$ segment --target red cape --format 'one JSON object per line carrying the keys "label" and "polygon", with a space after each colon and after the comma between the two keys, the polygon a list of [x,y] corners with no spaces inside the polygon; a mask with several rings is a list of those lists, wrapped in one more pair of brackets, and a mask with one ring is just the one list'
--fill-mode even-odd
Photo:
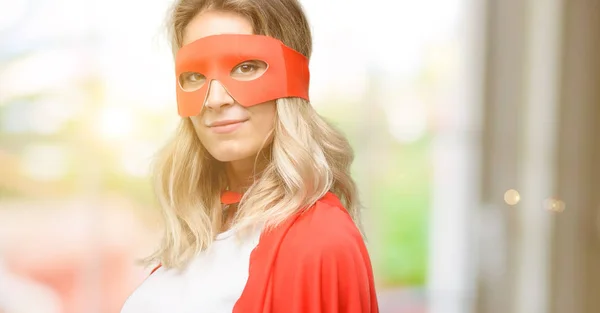
{"label": "red cape", "polygon": [[257,246],[251,254],[248,280],[242,294],[234,306],[233,313],[379,313],[370,258],[360,232],[339,200],[334,194],[328,193],[304,213],[294,215],[285,223],[273,230],[263,233]]}

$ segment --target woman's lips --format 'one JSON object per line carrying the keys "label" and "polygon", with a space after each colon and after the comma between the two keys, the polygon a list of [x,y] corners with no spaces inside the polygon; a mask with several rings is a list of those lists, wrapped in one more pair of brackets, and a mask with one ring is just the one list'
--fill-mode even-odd
{"label": "woman's lips", "polygon": [[215,133],[221,134],[230,133],[236,130],[244,124],[247,120],[223,120],[221,121],[214,122],[210,124],[209,123],[209,128]]}

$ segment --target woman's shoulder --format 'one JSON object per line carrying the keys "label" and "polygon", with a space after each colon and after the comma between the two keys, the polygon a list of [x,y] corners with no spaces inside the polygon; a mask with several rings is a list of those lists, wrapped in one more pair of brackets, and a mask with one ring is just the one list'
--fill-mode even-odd
{"label": "woman's shoulder", "polygon": [[319,277],[332,277],[342,273],[357,273],[361,275],[364,283],[368,283],[372,276],[370,258],[361,232],[338,198],[333,193],[328,193],[307,210],[298,216],[290,226],[283,232],[277,247],[275,267],[279,277],[287,277],[291,279],[298,273],[303,273],[310,276],[310,273],[319,273]]}
{"label": "woman's shoulder", "polygon": [[318,253],[334,253],[340,249],[356,248],[360,248],[364,245],[363,238],[359,229],[344,206],[335,194],[328,192],[313,205],[301,214],[290,227],[285,240],[288,246],[293,247],[296,254],[306,252],[311,254]]}

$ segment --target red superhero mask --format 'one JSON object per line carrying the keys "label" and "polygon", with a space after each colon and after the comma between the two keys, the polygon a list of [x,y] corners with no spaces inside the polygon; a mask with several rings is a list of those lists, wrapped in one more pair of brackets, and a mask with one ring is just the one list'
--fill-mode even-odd
{"label": "red superhero mask", "polygon": [[179,115],[183,117],[195,116],[200,113],[207,97],[207,92],[212,81],[216,80],[220,82],[236,102],[243,106],[248,107],[272,100],[288,97],[297,97],[309,100],[308,94],[309,84],[309,60],[302,54],[284,45],[281,41],[268,36],[256,35],[225,34],[205,37],[184,46],[179,50],[176,56],[177,97],[178,111]]}

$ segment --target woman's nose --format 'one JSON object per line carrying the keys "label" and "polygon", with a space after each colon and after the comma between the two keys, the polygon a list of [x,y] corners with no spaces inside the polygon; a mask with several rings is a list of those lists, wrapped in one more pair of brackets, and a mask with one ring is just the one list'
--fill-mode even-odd
{"label": "woman's nose", "polygon": [[205,103],[205,106],[210,109],[217,110],[226,105],[231,105],[234,103],[234,99],[232,97],[220,82],[216,80],[212,80],[210,83]]}

